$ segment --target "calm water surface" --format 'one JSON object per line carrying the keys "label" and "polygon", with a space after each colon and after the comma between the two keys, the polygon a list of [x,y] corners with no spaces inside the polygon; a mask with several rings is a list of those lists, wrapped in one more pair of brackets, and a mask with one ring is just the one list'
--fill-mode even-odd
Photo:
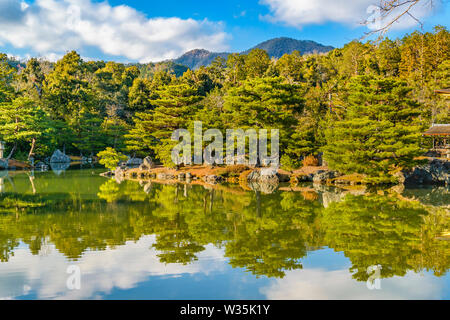
{"label": "calm water surface", "polygon": [[[167,185],[124,181],[120,183],[100,177],[98,168],[29,174],[0,172],[0,298],[11,299],[268,299],[449,299],[450,241],[442,234],[449,230],[450,190],[446,187],[405,190],[399,198],[377,194],[365,195],[306,185],[293,192],[286,187],[271,194],[265,194],[236,186]],[[68,268],[73,265],[78,266],[81,273],[81,286],[79,290],[67,288]],[[380,289],[369,290],[367,267],[380,265]]]}

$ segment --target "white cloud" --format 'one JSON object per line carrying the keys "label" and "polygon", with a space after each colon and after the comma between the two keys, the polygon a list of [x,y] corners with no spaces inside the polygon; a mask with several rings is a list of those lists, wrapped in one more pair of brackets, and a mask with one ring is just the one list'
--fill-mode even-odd
{"label": "white cloud", "polygon": [[31,5],[19,0],[0,0],[0,42],[8,43],[17,48],[28,48],[39,54],[56,58],[68,51],[92,47],[101,50],[104,54],[124,57],[128,59],[142,62],[157,61],[176,57],[189,50],[197,48],[203,48],[211,50],[227,50],[225,43],[228,36],[223,30],[223,24],[206,20],[182,19],[176,17],[168,18],[155,17],[150,19],[142,13],[126,5],[112,6],[107,2],[94,3],[89,0],[37,0]]}
{"label": "white cloud", "polygon": [[[81,259],[75,262],[70,262],[57,250],[53,244],[49,244],[39,255],[32,255],[25,244],[14,250],[14,254],[7,263],[0,263],[0,299],[13,299],[29,293],[35,293],[38,299],[85,299],[100,298],[116,289],[127,289],[134,288],[140,283],[150,280],[153,276],[177,277],[185,275],[203,274],[207,275],[213,272],[222,272],[225,265],[223,250],[217,248],[212,245],[207,245],[204,250],[198,254],[199,260],[187,265],[162,263],[157,256],[159,252],[153,249],[152,245],[157,241],[154,235],[144,236],[136,242],[130,240],[123,245],[101,251],[86,251]],[[66,283],[68,276],[66,272],[68,266],[73,264],[79,266],[81,273],[81,290],[67,290]]]}
{"label": "white cloud", "polygon": [[396,277],[385,279],[381,279],[381,290],[369,290],[364,282],[360,282],[353,279],[347,269],[334,270],[314,269],[307,268],[302,270],[288,271],[283,279],[278,279],[266,287],[260,289],[261,293],[266,295],[267,299],[290,300],[324,300],[333,299],[345,300],[362,299],[366,300],[379,299],[395,300],[400,299],[441,299],[441,296],[445,289],[443,282],[429,274],[422,275],[413,272],[409,272],[403,277]]}
{"label": "white cloud", "polygon": [[[328,22],[333,22],[346,24],[354,26],[360,25],[364,20],[372,18],[378,18],[375,24],[368,25],[369,29],[376,29],[387,22],[392,20],[392,18],[398,11],[383,21],[379,21],[379,16],[371,10],[380,2],[376,0],[349,0],[345,1],[329,0],[260,0],[260,3],[269,7],[271,14],[263,17],[269,21],[283,23],[287,25],[300,28],[300,27],[311,24],[320,24]],[[392,28],[396,29],[410,28],[418,23],[408,15],[404,15]],[[419,19],[424,17],[430,13],[430,7],[417,4],[411,11],[414,16]]]}

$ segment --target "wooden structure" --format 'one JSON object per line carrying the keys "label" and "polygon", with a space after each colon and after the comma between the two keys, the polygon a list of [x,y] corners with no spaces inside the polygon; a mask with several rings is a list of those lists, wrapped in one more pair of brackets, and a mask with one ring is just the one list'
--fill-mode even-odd
{"label": "wooden structure", "polygon": [[431,128],[422,134],[426,136],[432,137],[433,141],[433,147],[431,151],[436,152],[440,154],[444,157],[450,158],[450,124],[432,124]]}

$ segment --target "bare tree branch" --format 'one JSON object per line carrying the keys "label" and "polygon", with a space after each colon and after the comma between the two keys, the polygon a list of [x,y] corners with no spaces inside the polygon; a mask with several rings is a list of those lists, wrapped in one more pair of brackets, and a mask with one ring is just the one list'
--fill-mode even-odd
{"label": "bare tree branch", "polygon": [[379,5],[374,8],[375,15],[371,19],[367,19],[361,23],[367,26],[378,23],[382,23],[380,27],[365,33],[362,39],[375,34],[379,34],[377,40],[381,40],[394,24],[398,22],[403,16],[407,15],[413,19],[423,28],[423,24],[421,20],[412,14],[412,9],[419,4],[423,4],[424,9],[425,7],[432,8],[435,2],[440,0],[380,0]]}

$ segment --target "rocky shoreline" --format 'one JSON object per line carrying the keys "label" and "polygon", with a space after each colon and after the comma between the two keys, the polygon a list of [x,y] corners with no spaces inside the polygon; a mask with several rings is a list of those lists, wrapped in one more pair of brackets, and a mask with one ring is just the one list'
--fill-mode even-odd
{"label": "rocky shoreline", "polygon": [[[192,166],[173,169],[155,165],[149,156],[142,160],[131,159],[118,167],[113,171],[102,174],[104,176],[113,177],[119,182],[126,180],[149,181],[157,181],[190,183],[197,181],[212,185],[224,183],[230,183],[239,184],[245,188],[266,193],[273,193],[281,184],[286,183],[295,186],[303,182],[310,182],[314,184],[340,187],[365,189],[364,176],[359,174],[343,175],[336,171],[330,170],[326,167],[304,167],[295,171],[288,171],[271,168],[253,168],[242,165],[223,167]],[[427,163],[406,171],[401,171],[396,174],[400,183],[396,188],[401,188],[405,185],[450,185],[450,161],[439,159],[430,159]]]}

